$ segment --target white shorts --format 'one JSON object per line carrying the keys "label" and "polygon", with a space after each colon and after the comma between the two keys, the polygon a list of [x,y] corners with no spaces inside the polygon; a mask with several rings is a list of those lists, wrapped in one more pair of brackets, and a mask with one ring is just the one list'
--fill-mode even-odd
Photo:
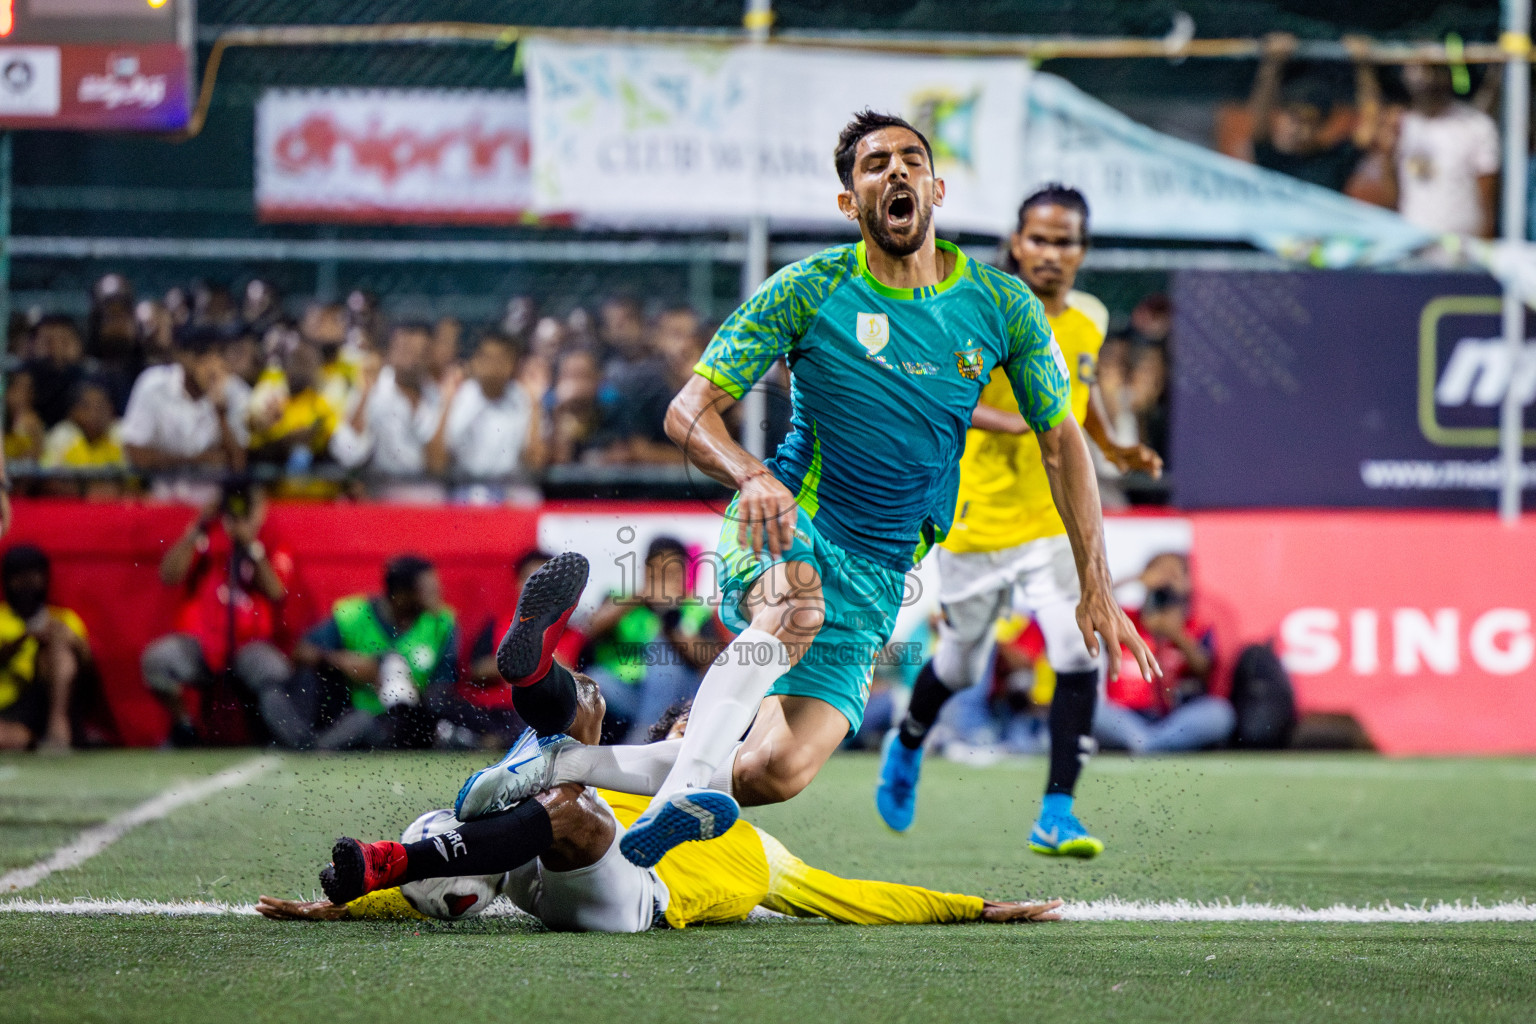
{"label": "white shorts", "polygon": [[[502,892],[525,912],[540,919],[551,930],[620,933],[646,932],[662,919],[669,902],[669,891],[654,870],[635,866],[624,857],[618,845],[626,829],[615,820],[615,834],[611,845],[601,859],[589,866],[570,871],[551,871],[536,860],[509,873]],[[596,798],[606,811],[612,813],[606,802]]]}
{"label": "white shorts", "polygon": [[1076,623],[1075,610],[1081,591],[1069,540],[1063,534],[992,552],[953,552],[939,548],[940,600],[944,613],[934,665],[939,678],[954,689],[968,686],[980,679],[992,652],[995,622],[1019,605],[1031,611],[1045,638],[1049,662],[1057,672],[1084,671],[1096,667]]}
{"label": "white shorts", "polygon": [[1066,535],[1055,535],[994,552],[952,552],[941,547],[938,551],[940,578],[939,600],[943,605],[956,604],[968,598],[1001,590],[1018,591],[1018,603],[1032,611],[1054,604],[1077,604],[1080,594],[1080,587],[1070,543]]}

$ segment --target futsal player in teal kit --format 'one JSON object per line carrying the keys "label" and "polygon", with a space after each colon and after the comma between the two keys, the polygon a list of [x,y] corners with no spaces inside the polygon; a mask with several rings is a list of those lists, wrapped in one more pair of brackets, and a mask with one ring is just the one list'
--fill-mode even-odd
{"label": "futsal player in teal kit", "polygon": [[[456,809],[463,820],[506,809],[551,784],[577,782],[655,797],[620,843],[626,858],[650,866],[678,843],[723,835],[740,807],[788,800],[803,789],[863,715],[875,656],[888,641],[904,594],[905,574],[947,531],[954,512],[959,462],[973,410],[995,366],[1006,372],[1041,452],[1072,546],[1083,594],[1076,616],[1090,650],[1130,648],[1149,680],[1157,665],[1114,599],[1104,556],[1099,498],[1088,450],[1070,410],[1068,373],[1039,301],[1018,278],[980,263],[933,235],[932,210],[945,196],[926,138],[900,119],[865,111],[843,129],[833,158],[843,186],[838,207],[862,231],[860,243],[835,246],[781,270],[723,324],[668,412],[667,431],[699,469],[739,492],[728,509],[718,553],[722,620],[739,634],[704,676],[683,740],[640,746],[588,747],[562,736],[575,685],[552,651],[586,580],[586,562],[574,553],[555,560],[546,585],[529,584],[498,658],[532,731],[501,761],[467,780]],[[775,455],[763,464],[732,439],[722,417],[783,356],[792,374],[791,429]]]}

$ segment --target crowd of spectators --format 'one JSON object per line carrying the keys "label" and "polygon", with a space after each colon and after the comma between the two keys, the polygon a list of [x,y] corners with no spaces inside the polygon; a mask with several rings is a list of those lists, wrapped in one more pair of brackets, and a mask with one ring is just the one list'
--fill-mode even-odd
{"label": "crowd of spectators", "polygon": [[[111,499],[141,490],[202,504],[228,476],[249,476],[273,483],[275,498],[323,499],[346,495],[407,502],[489,504],[536,498],[539,475],[550,466],[680,466],[684,456],[664,432],[667,407],[704,351],[712,327],[686,305],[647,309],[632,295],[611,295],[591,314],[581,307],[562,317],[542,316],[526,295],[509,301],[502,323],[474,332],[456,320],[386,322],[371,295],[355,291],[345,303],[309,303],[291,320],[272,286],[252,279],[237,304],[223,287],[206,285],[136,302],[129,281],[114,273],[101,280],[85,327],[57,313],[13,322],[5,394],[4,454],[23,494]],[[1165,295],[1147,296],[1105,345],[1099,375],[1107,409],[1120,435],[1167,454],[1167,361],[1172,315]],[[782,386],[769,387],[769,444],[787,428]],[[1106,462],[1100,466],[1107,488],[1115,489],[1116,471]]]}
{"label": "crowd of spectators", "polygon": [[700,315],[683,305],[649,310],[633,295],[610,295],[593,313],[580,308],[562,317],[542,315],[526,295],[509,301],[502,322],[474,332],[455,319],[386,322],[373,295],[354,291],[344,303],[309,303],[293,318],[271,284],[252,279],[237,302],[228,289],[211,283],[140,299],[127,279],[114,273],[99,281],[85,325],[59,314],[16,319],[10,327],[4,453],[38,493],[112,497],[146,480],[160,493],[186,489],[171,478],[211,480],[234,472],[286,478],[279,497],[327,497],[361,486],[390,499],[484,503],[506,501],[550,465],[678,465],[682,455],[664,434],[665,409],[707,344],[708,330]]}
{"label": "crowd of spectators", "polygon": [[1474,94],[1464,69],[1460,99],[1454,74],[1448,65],[1409,64],[1383,82],[1382,71],[1365,59],[1370,41],[1346,36],[1344,43],[1355,56],[1353,106],[1337,103],[1334,87],[1313,68],[1292,64],[1298,41],[1286,33],[1272,33],[1264,38],[1262,56],[1247,110],[1250,155],[1257,164],[1395,210],[1411,223],[1437,234],[1452,233],[1487,238],[1496,232],[1500,141],[1497,124],[1490,114],[1497,100],[1500,75],[1489,74]]}

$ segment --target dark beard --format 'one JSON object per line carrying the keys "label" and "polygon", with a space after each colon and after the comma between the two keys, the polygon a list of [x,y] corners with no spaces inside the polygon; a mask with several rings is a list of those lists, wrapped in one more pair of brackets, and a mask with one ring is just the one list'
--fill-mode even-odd
{"label": "dark beard", "polygon": [[913,202],[920,210],[916,223],[916,228],[910,240],[898,240],[889,232],[878,204],[875,208],[861,210],[860,221],[878,248],[893,257],[902,258],[917,252],[926,240],[932,216],[932,207],[921,208],[914,193]]}

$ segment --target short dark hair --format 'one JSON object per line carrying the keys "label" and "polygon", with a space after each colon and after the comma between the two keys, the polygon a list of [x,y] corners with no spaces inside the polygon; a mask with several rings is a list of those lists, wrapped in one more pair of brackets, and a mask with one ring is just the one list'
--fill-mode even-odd
{"label": "short dark hair", "polygon": [[419,555],[403,554],[390,559],[386,564],[384,572],[384,589],[386,596],[400,593],[415,587],[420,577],[426,573],[434,570],[434,564]]}
{"label": "short dark hair", "polygon": [[692,699],[686,699],[677,702],[666,709],[658,720],[650,726],[647,735],[648,741],[654,743],[665,739],[678,719],[691,711]]}
{"label": "short dark hair", "polygon": [[514,360],[519,360],[526,355],[528,347],[526,339],[496,330],[489,330],[480,334],[477,340],[477,346],[492,345],[504,348]]}
{"label": "short dark hair", "polygon": [[682,558],[686,564],[688,552],[685,546],[674,537],[664,535],[654,538],[648,547],[645,557],[646,562],[665,556]]}
{"label": "short dark hair", "polygon": [[68,390],[66,408],[72,409],[81,402],[88,392],[99,391],[110,400],[111,396],[109,387],[101,378],[88,375],[74,383]]}
{"label": "short dark hair", "polygon": [[201,356],[216,351],[221,351],[224,345],[231,340],[218,330],[210,326],[199,325],[187,327],[173,336],[173,349],[194,356]]}
{"label": "short dark hair", "polygon": [[852,119],[840,132],[834,152],[834,164],[839,178],[845,189],[852,189],[852,174],[857,146],[864,137],[886,128],[894,127],[906,129],[916,135],[923,145],[931,168],[935,165],[932,148],[926,136],[905,119],[897,116],[865,109],[855,113]]}
{"label": "short dark hair", "polygon": [[1084,244],[1088,241],[1089,219],[1089,205],[1083,193],[1074,187],[1058,182],[1048,182],[1027,196],[1021,204],[1018,212],[1017,229],[1023,229],[1029,210],[1041,206],[1060,206],[1078,213],[1081,219]]}
{"label": "short dark hair", "polygon": [[33,331],[39,331],[46,327],[63,327],[73,332],[78,336],[82,336],[80,327],[74,318],[62,313],[52,313],[41,317],[34,326]]}
{"label": "short dark hair", "polygon": [[[1085,196],[1078,189],[1059,182],[1048,182],[1025,197],[1018,210],[1016,231],[1023,229],[1029,210],[1043,206],[1060,206],[1078,213],[1081,221],[1082,243],[1086,248],[1089,242],[1089,207]],[[1017,274],[1021,268],[1013,255],[1011,245],[1004,238],[1003,251],[1003,265],[1008,272]]]}

